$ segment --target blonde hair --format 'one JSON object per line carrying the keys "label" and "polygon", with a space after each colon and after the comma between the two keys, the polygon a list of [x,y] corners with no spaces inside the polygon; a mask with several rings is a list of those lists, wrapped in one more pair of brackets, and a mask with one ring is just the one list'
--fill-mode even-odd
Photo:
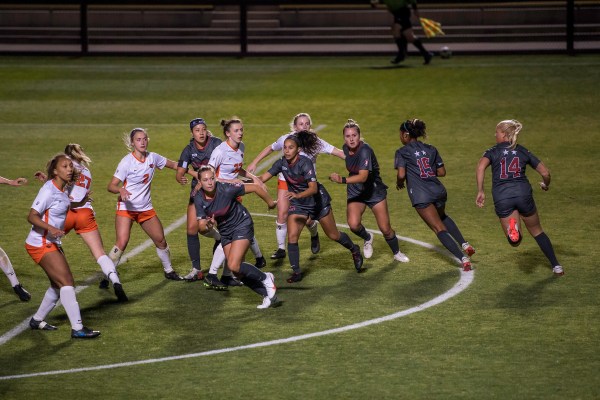
{"label": "blonde hair", "polygon": [[85,153],[81,145],[75,143],[71,143],[66,146],[64,151],[66,155],[67,155],[80,164],[87,168],[92,161]]}
{"label": "blonde hair", "polygon": [[516,120],[512,119],[510,120],[504,120],[497,124],[496,129],[505,134],[510,143],[510,148],[514,148],[517,143],[518,135],[522,128],[522,124]]}
{"label": "blonde hair", "polygon": [[137,127],[138,128],[134,128],[128,133],[124,133],[122,138],[124,143],[126,147],[129,151],[133,151],[133,145],[132,147],[133,139],[136,133],[141,132],[142,132],[148,137],[147,131],[143,128]]}
{"label": "blonde hair", "polygon": [[290,123],[290,130],[293,131],[291,132],[296,131],[295,126],[299,118],[304,117],[308,118],[309,124],[312,128],[312,120],[309,114],[307,113],[300,113],[295,116],[294,117]]}

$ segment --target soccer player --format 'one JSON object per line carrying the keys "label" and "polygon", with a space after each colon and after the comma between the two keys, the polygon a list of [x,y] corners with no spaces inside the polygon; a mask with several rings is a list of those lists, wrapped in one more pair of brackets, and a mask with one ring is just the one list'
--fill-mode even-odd
{"label": "soccer player", "polygon": [[[180,155],[177,166],[176,179],[180,184],[187,184],[187,179],[185,175],[190,167],[197,173],[202,165],[207,165],[213,150],[222,143],[221,139],[213,136],[207,128],[205,120],[201,118],[196,118],[191,120],[189,125],[192,137]],[[183,278],[188,281],[204,280],[204,276],[200,266],[200,241],[198,235],[198,225],[194,203],[195,188],[199,181],[194,176],[191,183],[191,191],[188,203],[187,214],[187,243],[188,251],[192,264],[192,270]],[[218,246],[220,242],[220,233],[215,229],[206,232],[204,236],[213,238],[215,242],[213,261],[210,269],[216,273],[220,265],[224,262],[225,258],[222,248]],[[214,286],[222,287],[224,281],[228,285],[235,285],[237,281],[231,278],[229,270],[226,268],[224,272],[225,276],[220,282],[217,278],[213,282]]]}
{"label": "soccer player", "polygon": [[347,184],[347,222],[352,232],[364,240],[363,253],[364,257],[368,259],[372,257],[374,235],[366,231],[362,223],[362,217],[368,205],[374,215],[379,228],[392,252],[394,259],[404,263],[409,262],[409,258],[400,251],[398,239],[395,232],[391,227],[387,201],[387,187],[383,182],[380,176],[378,161],[371,147],[361,139],[361,131],[359,126],[354,120],[349,119],[343,129],[345,162],[349,177],[343,177],[336,173],[330,174],[330,181],[342,184]]}
{"label": "soccer player", "polygon": [[284,142],[283,157],[275,162],[268,172],[261,175],[261,179],[264,183],[277,174],[282,173],[287,183],[288,188],[287,197],[290,203],[287,220],[288,228],[288,256],[293,272],[287,280],[288,284],[301,281],[303,277],[300,265],[298,240],[302,230],[309,218],[319,222],[327,236],[349,250],[352,254],[354,266],[358,272],[362,272],[363,259],[358,246],[354,244],[347,234],[338,230],[330,204],[331,198],[323,185],[318,182],[315,174],[313,162],[307,157],[300,154],[300,148],[305,153],[313,156],[318,152],[320,144],[315,133],[310,131],[301,131],[288,136]]}
{"label": "soccer player", "polygon": [[[215,148],[212,153],[208,164],[214,169],[216,178],[221,182],[240,183],[239,176],[249,179],[266,190],[263,183],[254,175],[246,171],[243,167],[243,163],[245,147],[242,141],[244,133],[243,122],[235,116],[228,120],[221,120],[225,141]],[[260,269],[266,266],[266,262],[259,247],[258,242],[254,236],[250,242],[250,247],[256,258],[256,267]]]}
{"label": "soccer player", "polygon": [[263,309],[278,305],[273,274],[264,272],[252,265],[243,261],[246,253],[254,236],[253,220],[249,212],[237,198],[242,195],[253,192],[266,202],[270,210],[275,208],[276,204],[264,189],[264,185],[217,182],[214,172],[210,166],[201,166],[199,173],[199,178],[201,187],[194,198],[200,232],[205,233],[218,226],[221,237],[221,244],[225,253],[228,266],[241,280],[245,285],[263,297],[263,302],[256,308]]}
{"label": "soccer player", "polygon": [[446,175],[446,170],[442,159],[435,147],[417,139],[426,137],[426,125],[424,121],[417,119],[411,119],[402,123],[400,127],[400,140],[403,146],[395,152],[395,169],[397,169],[397,179],[396,188],[399,190],[404,188],[406,183],[407,191],[412,205],[423,220],[436,234],[440,242],[457,258],[461,260],[463,271],[471,271],[470,257],[475,253],[474,249],[464,238],[455,222],[445,212],[447,193],[445,188],[438,178]]}
{"label": "soccer player", "polygon": [[38,309],[29,322],[31,329],[48,330],[57,330],[55,326],[48,324],[44,320],[54,307],[59,299],[64,307],[72,327],[71,338],[94,338],[99,336],[100,332],[89,329],[83,325],[79,305],[76,298],[73,275],[61,247],[61,238],[65,235],[64,226],[69,208],[72,204],[65,186],[78,182],[79,176],[78,172],[74,167],[72,160],[65,154],[58,154],[48,162],[46,175],[48,179],[43,185],[33,203],[29,213],[28,220],[33,226],[26,240],[26,249],[31,257],[44,270],[50,281],[50,286],[47,290]]}
{"label": "soccer player", "polygon": [[518,136],[522,129],[522,124],[516,120],[504,120],[497,124],[495,134],[496,145],[485,151],[478,164],[476,173],[478,192],[476,199],[477,206],[481,208],[485,205],[484,179],[486,170],[491,164],[492,170],[492,194],[496,214],[510,244],[515,247],[519,245],[522,239],[520,227],[520,220],[524,222],[527,229],[534,238],[542,251],[549,261],[555,275],[560,276],[564,274],[563,268],[557,260],[551,241],[543,231],[534,201],[532,188],[525,174],[527,165],[535,169],[541,176],[543,181],[538,184],[543,191],[549,190],[551,178],[549,170],[539,159],[523,146],[517,144]]}
{"label": "soccer player", "polygon": [[[2,248],[0,248],[0,267],[9,280],[12,287],[14,291],[21,301],[25,302],[30,300],[31,296],[29,292],[25,289],[19,281],[10,260],[8,256]],[[0,176],[0,184],[6,184],[12,186],[21,186],[27,184],[27,178],[18,178],[13,180],[6,178]]]}
{"label": "soccer player", "polygon": [[[278,245],[278,249],[271,255],[271,259],[281,259],[286,257],[285,242],[287,235],[287,221],[289,202],[287,197],[288,189],[286,181],[282,174],[278,174],[278,180],[277,207],[278,213],[276,221],[276,236]],[[276,142],[265,148],[248,166],[247,171],[253,173],[256,171],[258,163],[273,151],[283,151],[284,141],[291,134],[302,131],[311,131],[312,121],[310,115],[306,113],[300,113],[295,116],[290,124],[291,131],[279,137]],[[309,156],[301,151],[299,153],[310,158],[316,172],[316,161],[318,154],[332,154],[344,160],[344,154],[340,149],[336,148],[322,139],[318,137],[319,145],[318,151],[313,156]],[[313,254],[319,253],[320,248],[318,229],[318,225],[316,221],[308,220],[307,225],[311,235],[311,250]]]}
{"label": "soccer player", "polygon": [[141,128],[133,128],[130,133],[125,135],[124,142],[131,153],[127,154],[119,163],[112,179],[108,185],[108,191],[119,195],[115,220],[116,242],[108,255],[117,267],[121,257],[129,241],[131,229],[133,222],[137,222],[153,242],[156,247],[157,254],[163,266],[165,278],[171,280],[183,280],[172,268],[168,244],[165,238],[163,227],[153,207],[151,199],[151,185],[156,169],[161,169],[165,167],[176,170],[177,163],[158,154],[147,150],[149,138],[145,129]]}

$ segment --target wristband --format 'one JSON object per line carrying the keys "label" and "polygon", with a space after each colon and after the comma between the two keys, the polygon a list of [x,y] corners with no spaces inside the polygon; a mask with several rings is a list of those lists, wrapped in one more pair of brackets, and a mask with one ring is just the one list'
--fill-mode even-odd
{"label": "wristband", "polygon": [[341,179],[341,183],[344,184],[346,184],[346,177],[342,177]]}

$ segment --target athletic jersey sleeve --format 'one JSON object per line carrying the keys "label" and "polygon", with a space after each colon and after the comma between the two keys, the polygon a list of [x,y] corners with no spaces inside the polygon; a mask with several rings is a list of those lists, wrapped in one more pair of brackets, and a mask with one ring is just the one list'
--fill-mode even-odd
{"label": "athletic jersey sleeve", "polygon": [[316,182],[317,180],[316,174],[314,169],[314,165],[310,159],[306,157],[306,158],[302,157],[300,161],[301,162],[300,169],[302,175],[308,183],[309,182]]}
{"label": "athletic jersey sleeve", "polygon": [[167,158],[157,153],[155,153],[151,152],[150,154],[149,152],[149,156],[153,157],[153,161],[157,169],[161,170],[165,167],[167,162]]}
{"label": "athletic jersey sleeve", "polygon": [[42,215],[49,209],[51,205],[53,200],[52,198],[52,194],[47,185],[44,185],[39,191],[31,207],[41,215]]}
{"label": "athletic jersey sleeve", "polygon": [[118,178],[121,182],[125,182],[128,172],[129,161],[128,163],[129,154],[120,161],[114,174],[114,177]]}
{"label": "athletic jersey sleeve", "polygon": [[181,168],[183,168],[187,169],[192,160],[191,154],[190,147],[188,144],[183,150],[179,158],[177,166]]}
{"label": "athletic jersey sleeve", "polygon": [[275,176],[279,173],[282,172],[282,165],[283,159],[278,159],[272,166],[268,171],[268,172],[271,176]]}
{"label": "athletic jersey sleeve", "polygon": [[320,145],[319,149],[319,153],[324,154],[332,154],[335,148],[335,147],[324,140],[320,138],[319,139],[319,145]]}
{"label": "athletic jersey sleeve", "polygon": [[281,136],[271,145],[271,149],[274,151],[282,151],[285,140],[291,133],[288,133]]}
{"label": "athletic jersey sleeve", "polygon": [[209,162],[209,165],[215,169],[215,170],[222,164],[224,156],[224,153],[221,146],[219,146],[215,148],[211,154]]}
{"label": "athletic jersey sleeve", "polygon": [[364,170],[371,171],[373,167],[372,156],[373,153],[369,146],[362,145],[359,151],[359,160],[358,169],[360,170]]}
{"label": "athletic jersey sleeve", "polygon": [[394,168],[397,169],[402,168],[406,168],[406,161],[402,155],[402,153],[401,149],[397,149],[395,153],[394,164]]}

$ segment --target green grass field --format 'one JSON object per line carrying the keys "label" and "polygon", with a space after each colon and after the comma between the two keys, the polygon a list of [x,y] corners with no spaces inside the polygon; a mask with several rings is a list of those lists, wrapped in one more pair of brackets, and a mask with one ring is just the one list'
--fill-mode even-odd
{"label": "green grass field", "polygon": [[[243,287],[224,292],[207,291],[200,283],[166,281],[154,249],[149,247],[120,267],[121,278],[131,302],[118,304],[112,292],[97,289],[98,267],[80,238],[71,233],[63,243],[78,285],[88,286],[77,295],[85,324],[103,333],[96,341],[77,341],[69,339],[70,325],[62,307],[57,307],[46,320],[60,328],[57,332],[23,331],[0,344],[0,399],[57,399],[85,397],[119,399],[191,398],[306,399],[355,398],[592,399],[600,397],[600,299],[598,284],[599,182],[595,161],[600,153],[599,83],[600,55],[573,56],[454,57],[423,68],[415,57],[400,68],[389,68],[385,58],[46,58],[4,57],[0,59],[0,148],[2,177],[30,177],[69,142],[79,142],[93,159],[94,205],[106,249],[113,245],[115,197],[105,189],[120,159],[127,153],[120,136],[137,125],[149,129],[150,149],[176,161],[189,139],[188,120],[203,116],[214,134],[220,136],[219,120],[236,115],[244,119],[247,162],[288,129],[289,120],[298,112],[309,112],[322,138],[341,148],[341,128],[348,117],[360,123],[364,139],[375,149],[385,182],[390,186],[388,199],[393,226],[398,235],[442,247],[411,207],[406,193],[394,190],[393,154],[400,145],[397,128],[404,119],[415,116],[428,122],[429,142],[439,148],[449,175],[442,179],[450,195],[447,210],[475,248],[473,282],[463,291],[440,304],[406,316],[352,330],[257,347],[236,348],[340,328],[411,309],[447,292],[462,278],[458,266],[446,256],[411,242],[401,242],[401,249],[412,259],[408,265],[394,262],[385,242],[376,236],[374,257],[366,262],[367,273],[356,275],[348,252],[322,235],[322,252],[312,257],[306,232],[300,242],[302,262],[309,275],[299,284],[287,285],[288,262],[266,266],[275,274],[282,307],[257,311],[260,298]],[[517,250],[508,245],[492,208],[489,170],[487,177],[488,206],[482,210],[475,207],[475,166],[483,151],[494,144],[495,123],[513,117],[525,124],[519,142],[534,152],[552,171],[551,191],[534,190],[542,223],[567,274],[555,279],[547,261],[529,234]],[[0,275],[0,334],[2,338],[33,315],[49,283],[42,271],[28,256],[23,245],[29,229],[26,217],[40,185],[33,181],[21,188],[0,185],[0,245],[8,254],[22,283],[34,297],[29,303],[18,302],[6,278]],[[153,202],[163,225],[176,227],[167,237],[176,271],[189,272],[184,225],[176,225],[186,210],[188,189],[177,184],[172,170],[161,171],[153,183]],[[317,175],[331,193],[336,222],[345,224],[345,188],[327,181],[328,173],[346,171],[341,160],[321,155]],[[274,214],[254,217],[257,236],[266,257],[275,249]],[[254,214],[268,214],[264,202],[247,195],[245,203]],[[202,267],[208,268],[212,243],[202,237]],[[148,238],[135,226],[128,250],[136,248]],[[368,211],[363,222],[367,228],[378,229]],[[531,170],[528,178],[535,184],[540,178]]]}

